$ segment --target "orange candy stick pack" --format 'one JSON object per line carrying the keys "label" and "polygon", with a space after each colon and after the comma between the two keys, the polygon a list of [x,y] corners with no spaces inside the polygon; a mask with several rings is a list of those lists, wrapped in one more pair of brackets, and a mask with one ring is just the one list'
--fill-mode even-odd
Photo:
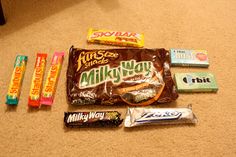
{"label": "orange candy stick pack", "polygon": [[61,68],[63,61],[65,52],[55,52],[52,59],[51,66],[48,73],[45,84],[44,85],[43,90],[41,95],[41,99],[40,103],[44,105],[52,105],[53,103],[55,93],[58,80],[60,74]]}
{"label": "orange candy stick pack", "polygon": [[45,73],[46,62],[47,54],[39,53],[38,52],[36,59],[34,71],[31,84],[29,96],[28,101],[28,105],[31,107],[39,107],[40,105],[40,98],[42,89],[44,73]]}

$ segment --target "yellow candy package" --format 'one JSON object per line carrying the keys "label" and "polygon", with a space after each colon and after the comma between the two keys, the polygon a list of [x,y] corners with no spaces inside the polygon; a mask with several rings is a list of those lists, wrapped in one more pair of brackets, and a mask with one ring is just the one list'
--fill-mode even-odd
{"label": "yellow candy package", "polygon": [[144,46],[144,35],[142,34],[130,32],[111,31],[109,30],[98,30],[90,28],[88,32],[88,34],[87,39],[88,43],[94,43],[103,44],[120,46],[131,47],[136,47],[140,48]]}

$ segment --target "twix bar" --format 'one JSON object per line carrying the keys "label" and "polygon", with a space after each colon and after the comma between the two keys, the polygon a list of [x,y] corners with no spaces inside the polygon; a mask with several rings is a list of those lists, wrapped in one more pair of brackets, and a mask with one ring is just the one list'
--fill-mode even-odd
{"label": "twix bar", "polygon": [[38,53],[36,59],[34,71],[31,84],[29,96],[28,101],[28,105],[32,107],[39,107],[40,105],[40,98],[42,89],[43,79],[45,71],[46,63],[47,54],[42,53]]}
{"label": "twix bar", "polygon": [[144,45],[144,35],[142,34],[130,32],[113,31],[107,30],[98,30],[90,28],[88,32],[87,41],[90,43],[95,43],[113,45],[122,46],[139,47],[143,47]]}
{"label": "twix bar", "polygon": [[55,52],[52,59],[51,66],[48,73],[45,84],[43,88],[42,95],[41,94],[41,99],[40,103],[44,105],[52,105],[53,103],[55,93],[58,79],[60,74],[61,68],[63,62],[64,56],[64,52]]}
{"label": "twix bar", "polygon": [[27,56],[19,55],[18,55],[15,60],[14,68],[10,83],[8,91],[6,98],[6,104],[11,105],[17,105],[19,101],[21,88],[22,83],[24,76],[26,66],[28,58]]}

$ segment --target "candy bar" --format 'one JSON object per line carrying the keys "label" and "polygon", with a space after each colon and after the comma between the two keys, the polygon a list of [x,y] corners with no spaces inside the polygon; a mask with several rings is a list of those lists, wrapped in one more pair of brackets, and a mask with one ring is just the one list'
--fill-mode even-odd
{"label": "candy bar", "polygon": [[117,127],[121,124],[123,120],[121,119],[120,118],[120,113],[116,111],[101,111],[97,112],[94,111],[90,112],[65,112],[64,117],[64,122],[66,127]]}
{"label": "candy bar", "polygon": [[41,104],[46,105],[52,105],[53,103],[55,92],[56,92],[56,88],[60,73],[62,64],[63,62],[64,56],[64,52],[55,52],[52,59],[51,66],[48,73],[45,84],[43,88],[43,89],[41,97]]}
{"label": "candy bar", "polygon": [[175,90],[174,83],[171,76],[169,64],[169,53],[164,49],[140,49],[136,48],[128,49],[77,49],[72,47],[70,51],[67,73],[67,96],[69,104],[78,105],[94,104],[101,105],[120,105],[125,104],[129,105],[142,106],[173,101],[177,99],[178,95]]}
{"label": "candy bar", "polygon": [[170,49],[171,57],[171,65],[174,66],[187,66],[204,67],[208,67],[209,65],[208,57],[207,52],[208,51],[202,50],[193,50],[175,49]]}
{"label": "candy bar", "polygon": [[17,105],[19,101],[21,88],[22,83],[24,76],[26,66],[28,58],[27,56],[19,55],[18,55],[15,60],[14,69],[11,79],[8,91],[6,98],[6,104],[11,105]]}
{"label": "candy bar", "polygon": [[174,124],[182,124],[186,123],[193,124],[197,123],[197,120],[195,116],[192,111],[191,105],[187,106],[189,107],[183,108],[128,108],[127,113],[124,124],[126,128],[127,127],[132,127],[144,125],[155,125]]}
{"label": "candy bar", "polygon": [[214,75],[210,73],[204,72],[198,72],[196,73],[176,73],[175,75],[175,79],[177,87],[178,92],[217,92],[218,88]]}
{"label": "candy bar", "polygon": [[46,61],[47,55],[48,54],[38,53],[36,59],[34,71],[31,84],[29,96],[28,101],[28,105],[32,107],[39,107],[40,105],[40,99],[43,82],[43,79],[46,65]]}
{"label": "candy bar", "polygon": [[112,45],[123,46],[139,47],[143,47],[144,45],[144,36],[145,35],[136,33],[128,32],[113,31],[107,30],[98,30],[90,28],[88,32],[87,41],[90,43],[95,43]]}

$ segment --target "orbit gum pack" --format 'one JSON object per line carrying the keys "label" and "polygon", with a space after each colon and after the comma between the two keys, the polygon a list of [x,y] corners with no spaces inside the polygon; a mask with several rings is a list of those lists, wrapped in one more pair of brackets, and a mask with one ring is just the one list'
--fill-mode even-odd
{"label": "orbit gum pack", "polygon": [[57,83],[61,69],[62,64],[63,62],[64,56],[64,52],[55,52],[52,59],[51,66],[48,73],[45,84],[43,88],[42,94],[41,95],[41,99],[40,103],[44,105],[52,105],[53,103]]}
{"label": "orbit gum pack", "polygon": [[210,73],[206,72],[198,72],[194,73],[175,73],[175,78],[177,89],[180,92],[217,92],[218,88],[214,75]]}
{"label": "orbit gum pack", "polygon": [[18,55],[15,60],[14,68],[10,83],[8,91],[6,98],[6,104],[11,105],[17,105],[19,101],[21,88],[22,83],[24,76],[26,66],[28,58],[27,56],[19,55]]}
{"label": "orbit gum pack", "polygon": [[98,30],[90,28],[88,32],[87,41],[90,43],[95,43],[113,45],[122,46],[139,47],[143,47],[144,45],[144,35],[142,34],[130,32],[113,31],[107,30]]}
{"label": "orbit gum pack", "polygon": [[175,49],[170,49],[171,57],[171,65],[174,66],[188,66],[203,67],[207,67],[209,66],[209,62],[208,58],[207,51],[203,50],[193,50]]}
{"label": "orbit gum pack", "polygon": [[38,52],[36,59],[34,71],[32,79],[28,101],[28,105],[32,107],[39,107],[40,105],[40,98],[42,89],[44,73],[45,72],[46,62],[47,54],[39,53]]}

